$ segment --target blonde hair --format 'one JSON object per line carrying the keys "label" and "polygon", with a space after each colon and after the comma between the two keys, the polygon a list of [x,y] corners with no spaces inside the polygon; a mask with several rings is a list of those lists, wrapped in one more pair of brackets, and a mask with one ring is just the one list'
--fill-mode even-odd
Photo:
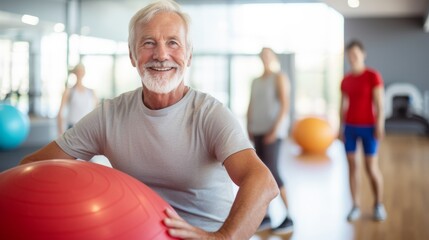
{"label": "blonde hair", "polygon": [[269,53],[270,60],[272,60],[269,63],[269,67],[270,71],[274,72],[278,72],[281,71],[281,67],[279,59],[275,51],[271,48],[267,47],[263,47],[260,53],[260,55],[261,59],[264,52]]}
{"label": "blonde hair", "polygon": [[71,69],[69,71],[70,74],[75,74],[80,70],[81,70],[85,71],[85,67],[83,63],[80,62],[77,64]]}
{"label": "blonde hair", "polygon": [[187,13],[182,12],[181,8],[180,8],[179,4],[172,0],[160,0],[152,3],[143,8],[136,12],[134,16],[130,19],[129,26],[129,33],[128,42],[131,53],[135,57],[134,51],[135,45],[135,26],[139,23],[147,23],[157,14],[163,12],[169,12],[178,14],[183,20],[185,24],[186,34],[187,51],[189,55],[192,48],[192,43],[190,37],[190,18]]}

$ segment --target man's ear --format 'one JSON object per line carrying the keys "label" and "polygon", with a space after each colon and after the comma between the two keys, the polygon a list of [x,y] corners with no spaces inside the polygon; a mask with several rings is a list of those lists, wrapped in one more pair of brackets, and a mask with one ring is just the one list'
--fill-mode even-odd
{"label": "man's ear", "polygon": [[190,67],[191,66],[192,58],[192,50],[194,49],[191,49],[191,52],[190,52],[187,64],[187,67]]}
{"label": "man's ear", "polygon": [[137,65],[134,59],[133,53],[132,52],[130,46],[129,47],[129,57],[131,61],[133,67],[137,67],[135,66]]}

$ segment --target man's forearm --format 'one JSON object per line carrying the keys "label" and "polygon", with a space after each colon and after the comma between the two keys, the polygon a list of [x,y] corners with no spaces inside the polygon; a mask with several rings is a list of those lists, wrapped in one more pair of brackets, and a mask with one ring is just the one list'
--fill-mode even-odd
{"label": "man's forearm", "polygon": [[55,141],[53,141],[41,149],[31,154],[26,156],[20,161],[20,165],[29,163],[37,161],[55,159],[76,159],[66,153],[59,147]]}
{"label": "man's forearm", "polygon": [[229,215],[224,224],[218,232],[227,239],[249,239],[256,231],[262,219],[266,213],[269,203],[278,195],[279,190],[275,181],[268,169],[263,172],[248,178],[240,187],[232,207]]}

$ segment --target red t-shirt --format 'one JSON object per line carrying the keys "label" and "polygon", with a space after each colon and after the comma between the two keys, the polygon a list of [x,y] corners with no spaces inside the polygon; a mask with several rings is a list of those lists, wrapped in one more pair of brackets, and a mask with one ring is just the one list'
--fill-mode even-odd
{"label": "red t-shirt", "polygon": [[383,81],[381,75],[376,71],[372,69],[367,68],[364,72],[358,75],[355,75],[352,73],[347,74],[342,81],[341,85],[341,89],[342,93],[348,97],[349,103],[348,107],[345,114],[345,124],[364,125],[374,125],[376,121],[374,112],[373,103],[373,91],[375,87],[379,86],[383,86]]}

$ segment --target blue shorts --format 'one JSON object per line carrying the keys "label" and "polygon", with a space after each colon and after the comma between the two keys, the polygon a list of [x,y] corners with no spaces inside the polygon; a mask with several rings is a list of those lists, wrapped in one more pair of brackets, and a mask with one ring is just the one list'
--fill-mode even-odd
{"label": "blue shorts", "polygon": [[347,153],[355,153],[358,139],[361,139],[362,145],[366,156],[371,156],[376,154],[378,147],[378,141],[375,136],[375,126],[365,126],[347,125],[346,123],[344,131],[344,139],[345,149]]}

